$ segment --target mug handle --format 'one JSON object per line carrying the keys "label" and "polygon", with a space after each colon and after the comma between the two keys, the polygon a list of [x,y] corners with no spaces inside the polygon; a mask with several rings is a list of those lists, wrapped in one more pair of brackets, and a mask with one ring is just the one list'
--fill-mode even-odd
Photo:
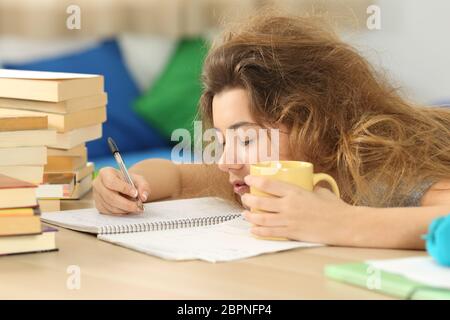
{"label": "mug handle", "polygon": [[336,182],[330,175],[323,173],[318,173],[313,175],[313,186],[315,186],[318,182],[322,181],[326,181],[331,187],[333,192],[336,196],[340,197],[340,194],[339,189]]}

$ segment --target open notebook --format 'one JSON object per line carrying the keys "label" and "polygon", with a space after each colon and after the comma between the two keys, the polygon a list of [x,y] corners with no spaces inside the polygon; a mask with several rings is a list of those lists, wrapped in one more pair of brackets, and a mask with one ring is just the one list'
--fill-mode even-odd
{"label": "open notebook", "polygon": [[198,259],[213,262],[236,260],[266,253],[279,251],[302,247],[313,247],[319,244],[290,241],[275,241],[255,239],[250,233],[250,224],[241,217],[241,208],[234,206],[228,202],[218,198],[207,197],[199,198],[147,203],[143,214],[136,214],[125,216],[112,216],[99,214],[96,209],[86,209],[57,212],[43,213],[41,218],[45,222],[70,229],[97,234],[99,239],[148,254],[171,260],[185,260]]}
{"label": "open notebook", "polygon": [[427,299],[450,299],[450,268],[438,265],[430,256],[420,256],[418,257],[412,257],[383,260],[370,260],[363,263],[350,263],[326,266],[325,271],[326,276],[335,280],[347,283],[395,297],[406,299],[420,300]]}

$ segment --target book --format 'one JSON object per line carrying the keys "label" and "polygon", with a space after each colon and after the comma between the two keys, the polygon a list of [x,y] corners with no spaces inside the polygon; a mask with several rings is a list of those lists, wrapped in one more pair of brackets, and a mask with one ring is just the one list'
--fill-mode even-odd
{"label": "book", "polygon": [[48,119],[46,115],[22,115],[13,113],[9,114],[4,114],[0,113],[0,131],[16,131],[29,130],[48,129]]}
{"label": "book", "polygon": [[95,209],[72,210],[52,213],[42,213],[42,220],[48,223],[74,230],[96,234],[98,239],[116,244],[137,251],[171,260],[182,260],[199,259],[211,262],[228,261],[240,259],[266,253],[298,248],[306,248],[319,246],[319,244],[307,243],[292,241],[278,241],[257,239],[250,234],[250,224],[241,217],[241,208],[222,199],[210,197],[153,202],[145,204],[144,213],[121,216],[102,215]]}
{"label": "book", "polygon": [[60,198],[69,197],[72,195],[76,182],[76,175],[73,173],[45,173],[43,183],[38,186],[36,193],[37,199],[48,198]]}
{"label": "book", "polygon": [[40,207],[28,207],[24,208],[12,208],[0,209],[0,217],[9,216],[33,216],[39,208]]}
{"label": "book", "polygon": [[103,76],[82,74],[60,73],[33,71],[14,70],[0,69],[0,97],[55,102],[63,101],[75,98],[98,94],[104,91]]}
{"label": "book", "polygon": [[47,145],[52,148],[63,149],[67,150],[75,147],[85,142],[97,139],[102,136],[102,124],[76,129],[65,133],[56,133],[56,141]]}
{"label": "book", "polygon": [[0,166],[0,174],[6,175],[16,179],[22,180],[31,183],[35,184],[39,184],[43,182],[44,166],[36,166],[32,165],[28,166],[19,165],[17,166]]}
{"label": "book", "polygon": [[37,205],[36,196],[36,190],[37,186],[31,183],[23,181],[4,175],[0,175],[0,208],[31,207]]}
{"label": "book", "polygon": [[[385,269],[385,266],[374,264],[369,261],[365,263],[353,263],[333,265],[326,266],[324,271],[326,276],[331,279],[367,289],[394,297],[404,299],[418,300],[429,299],[450,299],[449,276],[450,272],[450,268],[440,267],[434,264],[430,257],[420,257],[421,262],[418,264],[426,267],[419,272],[414,266],[412,269],[406,269],[402,267],[408,273],[412,271],[421,277],[432,277],[436,279],[444,277],[445,281],[441,281],[438,285],[427,283],[424,281],[412,278],[401,271]],[[398,268],[398,264],[394,261],[395,268]],[[417,259],[415,258],[403,258],[406,259]],[[412,261],[415,265],[417,261]],[[397,261],[402,259],[393,259]],[[446,286],[441,286],[446,283]]]}
{"label": "book", "polygon": [[21,165],[40,166],[44,166],[47,162],[47,148],[44,146],[35,146],[33,147],[18,147],[0,148],[0,166],[14,166]]}
{"label": "book", "polygon": [[57,135],[55,130],[24,130],[20,131],[12,131],[0,132],[0,148],[15,147],[42,146],[53,145],[57,143]]}
{"label": "book", "polygon": [[90,176],[92,182],[92,176],[94,172],[95,166],[93,162],[87,162],[85,166],[77,170],[73,171],[75,173],[76,177],[76,181],[79,182],[88,176]]}
{"label": "book", "polygon": [[70,174],[75,178],[69,185],[69,183],[57,185],[47,184],[42,184],[38,186],[37,195],[37,199],[51,199],[72,200],[76,200],[81,198],[92,189],[92,175],[88,175],[84,177],[80,180],[76,180],[76,174],[72,173]]}
{"label": "book", "polygon": [[41,234],[33,235],[25,235],[4,237],[0,237],[0,255],[6,255],[26,253],[48,252],[57,250],[56,243],[56,235],[57,229],[50,227],[44,226]]}
{"label": "book", "polygon": [[74,174],[75,176],[75,182],[79,182],[86,177],[93,174],[95,167],[93,162],[87,162],[85,165],[77,169],[73,170],[60,171],[48,172],[44,172],[44,182],[46,179],[46,175],[59,175],[70,174],[70,175]]}
{"label": "book", "polygon": [[47,163],[44,167],[44,171],[47,172],[69,171],[73,171],[81,168],[85,166],[87,161],[87,157],[85,156],[80,157],[52,156],[48,156]]}
{"label": "book", "polygon": [[57,130],[57,132],[63,133],[75,129],[95,125],[106,121],[106,106],[102,106],[97,108],[82,110],[65,114],[44,113],[37,111],[21,110],[0,108],[0,117],[14,117],[19,118],[22,116],[48,117],[48,128]]}
{"label": "book", "polygon": [[450,268],[439,264],[430,256],[413,256],[411,257],[393,259],[373,260],[369,260],[365,262],[375,268],[383,271],[400,275],[417,282],[421,283],[423,285],[448,290],[450,295]]}
{"label": "book", "polygon": [[42,199],[38,199],[38,202],[41,212],[51,212],[60,211],[61,209],[61,200],[59,199],[44,199],[40,198]]}
{"label": "book", "polygon": [[4,236],[17,235],[38,234],[42,232],[41,226],[40,215],[40,211],[37,205],[34,209],[34,215],[27,215],[17,210],[15,214],[12,209],[9,215],[6,214],[0,215],[0,238]]}
{"label": "book", "polygon": [[39,111],[43,112],[64,114],[104,106],[107,104],[107,94],[103,92],[101,93],[84,97],[80,97],[58,102],[53,102],[30,100],[20,99],[0,98],[0,108],[4,108],[15,109]]}
{"label": "book", "polygon": [[62,198],[63,199],[71,199],[73,200],[82,198],[82,197],[92,189],[92,183],[93,179],[92,175],[89,175],[76,182],[72,193],[70,196]]}
{"label": "book", "polygon": [[87,149],[84,143],[83,143],[66,150],[62,149],[48,148],[47,151],[48,156],[54,156],[75,157],[87,157]]}

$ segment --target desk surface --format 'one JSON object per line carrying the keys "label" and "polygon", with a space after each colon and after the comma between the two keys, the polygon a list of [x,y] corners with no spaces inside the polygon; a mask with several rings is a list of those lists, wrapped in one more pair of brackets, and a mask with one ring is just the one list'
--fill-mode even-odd
{"label": "desk surface", "polygon": [[[388,299],[389,297],[366,290],[330,280],[323,276],[323,267],[328,264],[342,263],[372,259],[382,259],[420,255],[425,255],[423,251],[388,250],[333,247],[309,248],[264,255],[235,262],[213,264],[200,261],[172,262],[149,256],[98,240],[95,236],[60,228],[57,237],[58,252],[9,256],[0,257],[0,299],[174,299]],[[80,266],[81,276],[80,289],[71,290],[67,288],[68,275],[67,268],[71,265]],[[66,202],[62,205],[62,209],[69,209],[93,206],[92,198],[89,194],[84,200]]]}

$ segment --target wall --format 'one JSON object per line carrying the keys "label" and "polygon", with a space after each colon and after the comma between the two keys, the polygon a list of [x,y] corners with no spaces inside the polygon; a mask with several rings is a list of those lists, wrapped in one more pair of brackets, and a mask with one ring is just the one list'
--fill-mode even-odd
{"label": "wall", "polygon": [[373,63],[384,68],[395,83],[402,87],[402,91],[407,98],[422,103],[433,103],[445,101],[450,102],[450,1],[442,0],[425,1],[421,0],[380,0],[375,3],[381,7],[381,30],[358,32],[345,34],[343,37],[359,48],[369,59]]}

